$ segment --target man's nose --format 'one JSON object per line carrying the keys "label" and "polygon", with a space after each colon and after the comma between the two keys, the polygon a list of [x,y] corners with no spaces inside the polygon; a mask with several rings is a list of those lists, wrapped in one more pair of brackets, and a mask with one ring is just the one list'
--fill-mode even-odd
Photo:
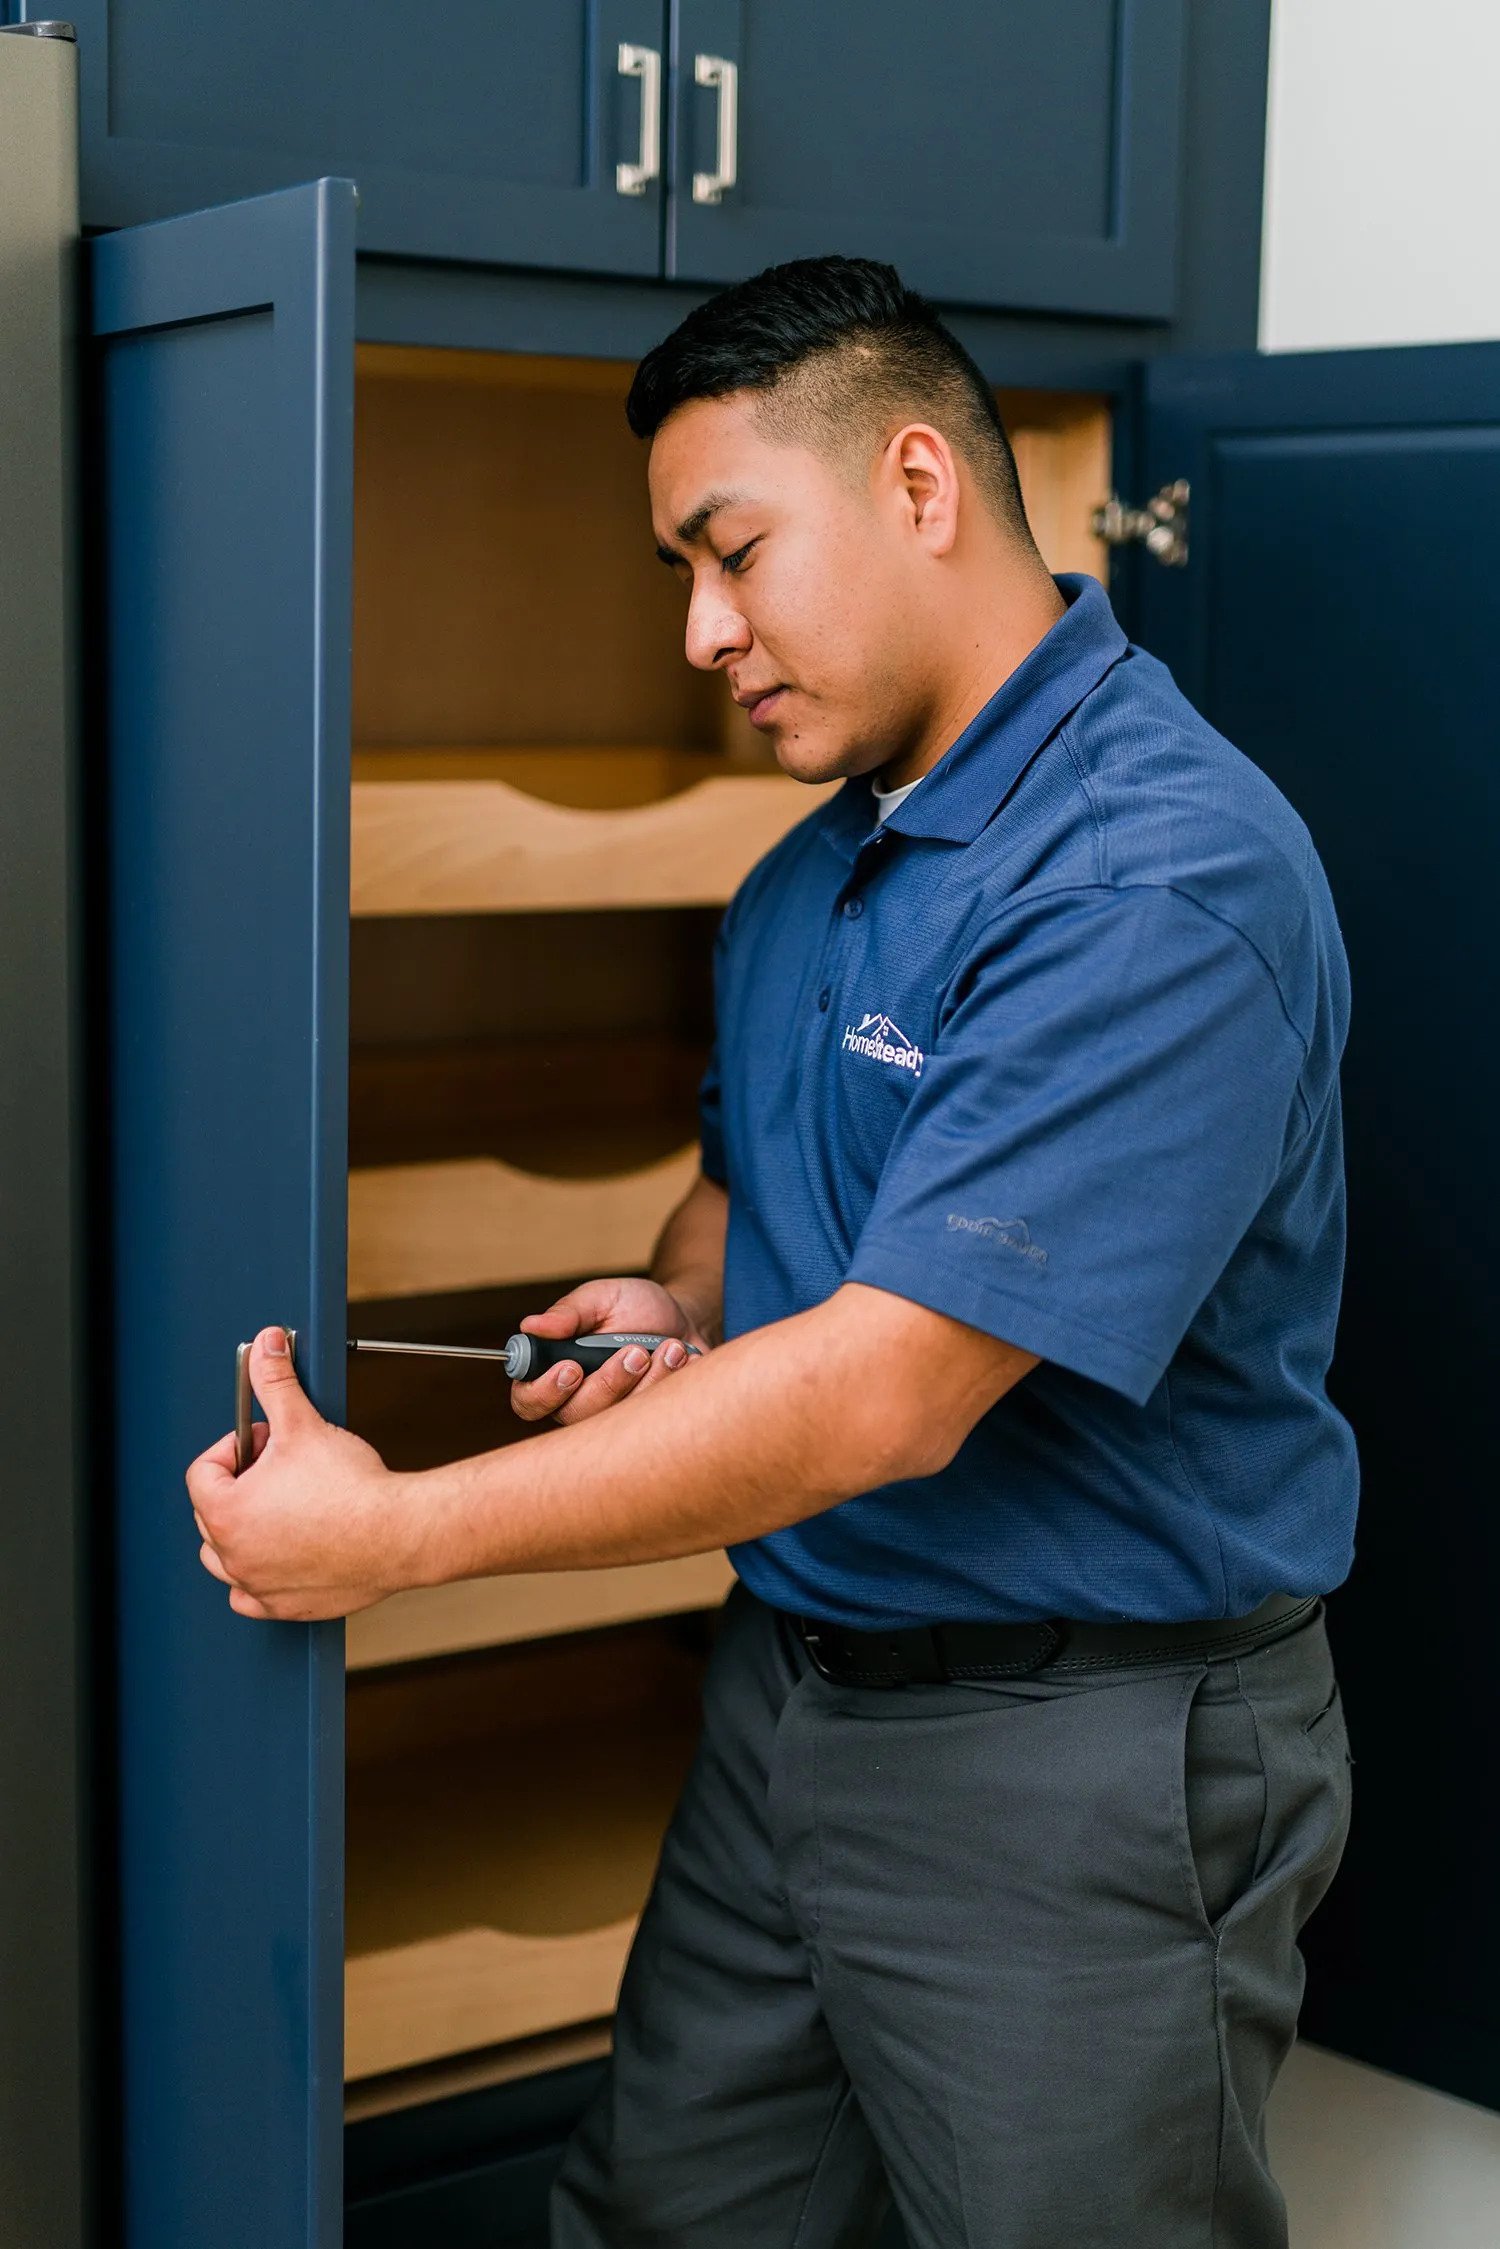
{"label": "man's nose", "polygon": [[721,589],[709,585],[700,592],[696,587],[690,600],[686,627],[685,648],[688,661],[697,668],[711,670],[747,650],[752,637],[744,619],[731,602],[725,600]]}

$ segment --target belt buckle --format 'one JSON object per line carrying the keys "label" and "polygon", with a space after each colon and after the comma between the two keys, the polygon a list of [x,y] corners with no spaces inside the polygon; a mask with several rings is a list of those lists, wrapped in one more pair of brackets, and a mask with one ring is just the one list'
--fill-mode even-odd
{"label": "belt buckle", "polygon": [[[840,1628],[798,1615],[795,1620],[798,1633],[815,1669],[825,1680],[837,1685],[864,1684],[890,1688],[917,1683],[944,1683],[951,1675],[944,1663],[937,1628],[925,1627],[891,1633],[884,1651],[877,1645],[888,1636],[874,1633],[860,1636],[871,1643],[869,1667],[855,1662],[842,1671],[830,1663],[825,1652],[825,1637],[838,1645]],[[887,1676],[858,1678],[859,1670],[881,1666],[882,1653],[890,1667]]]}
{"label": "belt buckle", "polygon": [[797,1632],[815,1669],[823,1678],[831,1683],[837,1683],[835,1675],[829,1668],[823,1655],[820,1628],[814,1620],[797,1615],[794,1619]]}

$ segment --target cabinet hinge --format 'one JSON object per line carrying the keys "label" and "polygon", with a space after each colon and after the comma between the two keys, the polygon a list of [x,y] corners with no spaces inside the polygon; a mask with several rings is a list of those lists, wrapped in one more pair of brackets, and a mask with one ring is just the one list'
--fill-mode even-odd
{"label": "cabinet hinge", "polygon": [[1162,487],[1143,507],[1128,506],[1114,494],[1092,514],[1093,535],[1112,546],[1140,543],[1162,564],[1173,568],[1185,565],[1189,558],[1189,482],[1180,479]]}

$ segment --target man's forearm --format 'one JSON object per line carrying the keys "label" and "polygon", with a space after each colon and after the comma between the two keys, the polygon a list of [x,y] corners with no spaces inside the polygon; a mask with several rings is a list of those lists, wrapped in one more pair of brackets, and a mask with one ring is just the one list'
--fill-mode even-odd
{"label": "man's forearm", "polygon": [[529,1441],[413,1477],[410,1498],[423,1543],[415,1566],[420,1583],[519,1571],[614,1565],[672,1558],[766,1534],[891,1480],[932,1471],[971,1417],[966,1400],[955,1414],[944,1397],[931,1415],[915,1411],[900,1382],[871,1383],[870,1366],[889,1356],[885,1331],[902,1317],[901,1300],[860,1289],[851,1308],[848,1290],[821,1306],[744,1335],[618,1408]]}

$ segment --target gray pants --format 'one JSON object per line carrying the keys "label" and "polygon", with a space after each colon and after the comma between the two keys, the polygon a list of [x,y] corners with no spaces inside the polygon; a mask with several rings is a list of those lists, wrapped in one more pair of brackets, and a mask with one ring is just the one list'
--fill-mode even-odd
{"label": "gray pants", "polygon": [[1347,1742],[1321,1617],[1249,1656],[1089,1678],[853,1690],[821,1679],[786,1620],[740,1589],[732,1594],[705,1686],[705,1728],[624,1980],[611,2075],[570,2143],[553,2203],[553,2249],[849,2249],[872,2241],[892,2192],[913,2249],[1283,2249],[1284,2205],[1265,2163],[1263,2107],[1293,2035],[1303,1982],[1295,1935],[1333,1877],[1348,1824]]}

